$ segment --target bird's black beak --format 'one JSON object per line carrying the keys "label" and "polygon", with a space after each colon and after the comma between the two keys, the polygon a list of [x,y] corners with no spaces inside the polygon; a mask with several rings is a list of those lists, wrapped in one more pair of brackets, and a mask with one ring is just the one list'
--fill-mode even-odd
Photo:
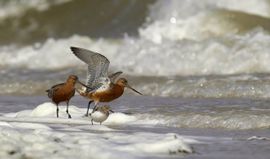
{"label": "bird's black beak", "polygon": [[126,87],[141,95],[144,95],[130,86],[130,85],[126,84]]}
{"label": "bird's black beak", "polygon": [[89,89],[91,88],[89,87],[78,80],[77,79],[77,83],[78,83],[83,86]]}

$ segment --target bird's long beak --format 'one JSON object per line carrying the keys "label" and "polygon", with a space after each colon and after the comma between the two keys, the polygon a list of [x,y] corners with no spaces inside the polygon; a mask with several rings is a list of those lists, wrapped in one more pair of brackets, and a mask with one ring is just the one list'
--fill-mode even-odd
{"label": "bird's long beak", "polygon": [[89,87],[78,80],[77,79],[77,83],[78,83],[83,86],[87,88],[89,88]]}
{"label": "bird's long beak", "polygon": [[114,113],[114,111],[112,110],[108,110],[112,113]]}
{"label": "bird's long beak", "polygon": [[126,87],[141,95],[143,95],[143,94],[131,87],[131,86],[127,84]]}

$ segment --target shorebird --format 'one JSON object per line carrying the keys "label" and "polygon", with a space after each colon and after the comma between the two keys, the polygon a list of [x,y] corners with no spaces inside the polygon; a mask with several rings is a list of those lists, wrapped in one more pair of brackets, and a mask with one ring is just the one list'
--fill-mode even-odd
{"label": "shorebird", "polygon": [[98,106],[94,109],[93,110],[91,114],[90,112],[91,119],[92,117],[91,122],[93,126],[93,121],[98,122],[99,122],[101,126],[102,121],[103,122],[107,119],[111,111],[111,113],[114,113],[114,110],[113,112],[110,107],[106,105],[102,106]]}
{"label": "shorebird", "polygon": [[115,82],[116,78],[123,72],[120,71],[110,75],[108,75],[108,70],[110,62],[109,61],[106,57],[98,53],[88,50],[81,48],[75,47],[71,47],[72,52],[81,60],[87,64],[88,66],[88,71],[86,84],[89,88],[83,91],[78,91],[80,95],[89,99],[90,99],[87,110],[85,116],[88,116],[90,105],[93,101],[95,103],[94,110],[95,108],[99,102],[109,102],[115,99],[116,99],[122,95],[124,91],[125,86],[126,87],[141,95],[143,95],[142,94],[130,86],[125,78],[121,78],[119,79]]}
{"label": "shorebird", "polygon": [[68,118],[71,118],[71,115],[70,115],[68,110],[69,104],[70,99],[74,96],[75,92],[75,85],[77,82],[82,85],[86,87],[88,87],[82,83],[78,80],[78,77],[74,75],[70,75],[66,81],[65,83],[61,83],[53,86],[49,89],[45,91],[48,93],[48,97],[52,99],[52,100],[56,105],[57,106],[56,113],[57,119],[59,116],[59,109],[58,104],[61,102],[66,102],[67,105],[66,110],[67,115],[68,113]]}

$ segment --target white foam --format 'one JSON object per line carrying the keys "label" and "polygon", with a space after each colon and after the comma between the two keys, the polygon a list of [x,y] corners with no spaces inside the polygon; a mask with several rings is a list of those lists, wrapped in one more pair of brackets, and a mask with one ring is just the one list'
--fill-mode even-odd
{"label": "white foam", "polygon": [[205,12],[207,10],[211,10],[220,8],[224,8],[230,10],[235,10],[243,12],[262,16],[269,17],[270,17],[269,5],[269,1],[265,0],[259,0],[261,1],[253,0],[238,1],[232,0],[204,0],[199,3],[195,0],[182,0],[180,1],[176,0],[172,0],[164,1],[160,0],[150,7],[150,11],[149,18],[153,19],[154,20],[165,20],[163,19],[171,20],[172,17],[186,19],[184,18],[190,17],[197,14],[201,12]]}
{"label": "white foam", "polygon": [[253,0],[240,1],[230,0],[217,0],[219,1],[213,0],[208,0],[209,3],[218,7],[233,10],[244,12],[257,15],[268,17],[270,17],[270,5],[269,1],[265,0],[259,0],[261,1]]}
{"label": "white foam", "polygon": [[[27,46],[19,49],[14,46],[5,47],[0,50],[0,58],[3,59],[0,63],[3,67],[18,68],[18,67],[36,70],[42,70],[59,69],[69,67],[81,66],[85,66],[85,64],[74,56],[70,50],[70,46],[76,46],[85,48],[89,48],[90,45],[91,49],[99,52],[99,50],[104,50],[105,54],[106,52],[113,53],[109,57],[113,56],[115,48],[115,43],[110,43],[106,44],[107,42],[101,39],[96,41],[94,41],[88,37],[78,36],[75,35],[67,39],[62,39],[58,40],[52,39],[48,39],[43,45],[39,44],[35,44],[34,46]],[[28,60],[31,59],[31,61]],[[101,45],[106,45],[104,46]]]}
{"label": "white foam", "polygon": [[[81,109],[71,105],[70,110],[71,114],[74,118],[71,119],[63,118],[56,119],[55,114],[55,106],[50,103],[43,103],[35,108],[34,110],[27,110],[18,112],[15,118],[8,115],[5,117],[0,117],[1,124],[0,125],[0,143],[2,146],[0,150],[0,158],[9,158],[13,156],[17,158],[27,157],[28,158],[39,158],[41,159],[50,157],[63,158],[69,157],[70,158],[98,158],[102,159],[113,158],[131,158],[154,157],[162,156],[167,157],[170,155],[178,155],[182,153],[192,153],[193,149],[188,145],[194,140],[179,136],[178,134],[172,133],[165,134],[141,132],[128,133],[122,132],[116,129],[109,128],[104,125],[90,125],[90,118],[85,118],[81,116],[85,113],[85,109]],[[113,113],[111,119],[108,119],[107,126],[111,123],[117,123],[116,120],[125,120],[130,122],[130,118],[120,113]],[[60,112],[64,110],[65,106],[60,106]],[[13,127],[8,127],[10,123]],[[123,122],[118,122],[119,124],[123,124]],[[4,122],[5,120],[8,124]]]}
{"label": "white foam", "polygon": [[[151,76],[187,75],[222,74],[230,74],[247,73],[266,72],[270,72],[270,55],[268,51],[270,48],[270,36],[260,29],[254,30],[244,35],[227,35],[226,37],[212,38],[208,38],[200,41],[188,40],[180,40],[184,36],[194,38],[192,32],[186,35],[189,31],[183,30],[185,33],[178,32],[177,29],[173,29],[171,33],[167,31],[170,27],[164,27],[165,31],[154,23],[142,31],[140,39],[128,37],[118,42],[114,42],[102,39],[98,40],[93,40],[87,37],[79,36],[73,36],[69,38],[56,40],[52,39],[48,39],[44,44],[38,47],[30,46],[20,48],[12,47],[0,48],[0,65],[4,68],[23,68],[33,70],[52,70],[68,68],[76,68],[81,67],[86,69],[86,65],[75,57],[71,52],[69,46],[77,46],[100,52],[111,60],[110,67],[110,71],[115,70],[122,70],[125,74]],[[193,27],[186,26],[188,30]],[[154,37],[158,34],[160,34],[158,38]],[[194,35],[197,34],[195,30]]]}
{"label": "white foam", "polygon": [[[136,133],[132,135],[122,136],[116,136],[112,138],[115,138],[121,141],[128,141],[135,142],[135,143],[132,147],[128,146],[125,146],[121,147],[121,150],[126,151],[133,152],[131,153],[137,154],[139,151],[139,154],[146,153],[165,154],[169,152],[170,153],[177,153],[182,151],[180,150],[185,150],[189,153],[193,152],[193,151],[189,145],[183,144],[181,137],[180,137],[175,134],[167,134],[163,136],[157,135],[158,134],[153,135],[152,133]],[[170,147],[170,149],[167,148]]]}
{"label": "white foam", "polygon": [[148,18],[151,19],[144,27],[140,29],[140,36],[147,39],[159,44],[163,43],[166,39],[173,40],[191,39],[196,41],[217,36],[224,36],[237,33],[243,28],[239,27],[238,21],[226,17],[230,15],[234,16],[236,15],[229,14],[226,16],[221,16],[217,10],[238,11],[241,13],[255,14],[261,16],[270,17],[270,5],[268,1],[264,0],[259,2],[256,0],[249,0],[240,2],[232,0],[204,0],[199,3],[195,0],[182,0],[180,1],[176,0],[162,1],[157,1],[157,2],[150,7],[150,13]]}
{"label": "white foam", "polygon": [[[229,18],[227,16],[238,16],[229,12],[232,11],[239,11],[239,13],[244,13],[253,14],[261,16],[270,17],[270,5],[268,1],[264,0],[259,2],[256,0],[249,0],[241,2],[236,1],[232,0],[205,0],[199,3],[195,0],[184,0],[180,1],[174,0],[170,0],[168,1],[157,1],[151,8],[149,18],[151,21],[147,23],[147,25],[139,30],[140,36],[146,39],[154,42],[158,44],[162,44],[166,39],[173,40],[178,40],[189,39],[197,41],[203,40],[208,38],[224,36],[236,34],[238,33],[246,27],[245,22],[244,24],[238,23],[237,19]],[[220,10],[224,11],[225,10],[227,11],[227,15],[220,14]]]}
{"label": "white foam", "polygon": [[[40,117],[51,116],[53,113],[53,111],[55,116],[56,109],[56,105],[52,103],[44,103],[40,105],[39,105],[33,110],[31,111],[30,116],[35,117]],[[18,113],[19,114],[22,112]],[[62,106],[61,108],[63,108]]]}
{"label": "white foam", "polygon": [[116,113],[111,113],[107,120],[103,123],[106,124],[114,125],[117,124],[126,124],[131,123],[137,121],[137,118],[135,116],[127,115],[122,113],[114,112]]}
{"label": "white foam", "polygon": [[246,139],[249,141],[256,140],[265,140],[270,141],[270,138],[268,137],[256,136],[252,136]]}
{"label": "white foam", "polygon": [[[258,115],[256,111],[232,111],[230,110],[208,115],[203,112],[187,112],[183,111],[182,113],[176,115],[170,114],[160,114],[144,113],[129,115],[119,112],[111,113],[107,119],[100,125],[94,122],[94,126],[91,126],[91,117],[83,117],[87,108],[81,108],[71,105],[68,109],[73,119],[68,119],[66,112],[66,106],[59,106],[60,111],[59,113],[60,117],[56,119],[56,106],[51,103],[44,103],[31,110],[24,110],[16,113],[6,114],[4,116],[0,116],[0,126],[7,127],[17,127],[29,129],[33,129],[37,128],[42,129],[49,129],[51,128],[45,125],[61,125],[61,129],[72,131],[92,130],[99,131],[114,131],[113,129],[107,127],[122,126],[124,125],[129,126],[149,127],[158,126],[166,126],[180,128],[184,127],[189,128],[212,128],[235,129],[245,129],[266,128],[270,126],[269,117],[264,115]],[[69,127],[68,125],[73,125],[73,127]]]}
{"label": "white foam", "polygon": [[[132,72],[137,75],[151,75],[155,76],[160,75],[187,75],[210,74],[230,74],[241,73],[264,72],[269,72],[269,63],[270,57],[268,52],[270,44],[269,42],[270,36],[259,30],[254,31],[244,36],[231,36],[228,42],[234,44],[232,45],[228,44],[221,39],[210,39],[199,42],[195,42],[191,40],[177,41],[165,40],[162,45],[146,40],[141,39],[139,40],[127,40],[125,45],[121,46],[120,52],[124,52],[124,50],[130,50],[119,56],[119,59],[127,59],[136,54],[131,61],[123,63],[118,63],[120,68],[123,68],[125,72]],[[150,63],[152,67],[148,67]],[[135,45],[131,45],[135,43],[138,45]],[[144,46],[139,48],[138,46]]]}
{"label": "white foam", "polygon": [[4,126],[8,127],[12,127],[9,123],[5,122],[0,122],[0,126],[2,127],[6,127]]}
{"label": "white foam", "polygon": [[13,46],[0,47],[0,65],[4,68],[22,68],[34,70],[52,70],[68,68],[85,67],[85,64],[76,58],[71,52],[69,46],[77,46],[96,51],[105,55],[111,61],[110,66],[115,70],[121,70],[125,73],[135,75],[155,76],[213,74],[232,74],[245,73],[270,72],[269,62],[270,58],[269,52],[270,40],[270,36],[260,28],[253,30],[248,29],[242,34],[238,34],[244,24],[239,25],[237,21],[232,20],[226,16],[222,17],[218,11],[226,9],[230,14],[230,10],[242,12],[248,19],[249,15],[244,13],[262,15],[269,18],[269,6],[268,1],[264,0],[258,2],[254,0],[249,0],[241,2],[230,0],[206,0],[199,3],[195,0],[171,0],[169,1],[157,1],[150,9],[149,20],[144,26],[139,29],[139,37],[135,38],[126,36],[125,38],[116,40],[106,39],[91,39],[91,37],[79,36],[75,35],[65,39],[48,39],[44,44],[37,44],[20,48]]}
{"label": "white foam", "polygon": [[11,125],[14,127],[18,128],[29,129],[46,129],[50,130],[51,129],[47,126],[42,124],[30,123],[19,123],[13,122]]}
{"label": "white foam", "polygon": [[[210,39],[199,42],[192,41],[177,41],[165,40],[162,45],[156,43],[142,38],[141,39],[125,38],[121,46],[115,43],[110,43],[105,41],[97,42],[86,37],[74,36],[68,39],[54,40],[48,40],[44,45],[37,49],[31,46],[16,50],[11,51],[7,49],[0,50],[0,56],[1,60],[0,65],[11,68],[24,68],[38,70],[52,70],[64,68],[81,67],[86,67],[86,65],[74,56],[69,49],[70,46],[79,46],[94,50],[95,46],[100,49],[102,53],[110,59],[112,68],[109,69],[120,70],[128,74],[152,76],[163,75],[187,75],[210,74],[232,74],[241,73],[270,72],[269,65],[270,56],[268,51],[270,48],[270,36],[259,30],[256,30],[244,36],[231,36],[228,45],[225,39]],[[64,60],[59,61],[60,58]]]}
{"label": "white foam", "polygon": [[[34,109],[32,110],[23,110],[19,112],[15,113],[9,113],[4,115],[4,117],[0,117],[0,120],[10,122],[16,122],[21,123],[28,122],[33,123],[56,124],[64,124],[83,125],[87,125],[91,124],[91,116],[87,117],[82,116],[86,110],[85,108],[79,108],[73,105],[69,105],[69,112],[72,116],[72,120],[67,120],[66,107],[65,105],[60,105],[59,108],[59,118],[56,118],[56,105],[50,102],[46,102],[39,105]],[[153,125],[158,124],[156,120],[154,121],[146,119],[146,120],[143,119],[138,116],[138,117],[118,112],[114,112],[116,113],[111,113],[107,119],[101,124],[108,125],[139,124],[144,124]],[[89,109],[89,112],[92,112],[92,109]]]}

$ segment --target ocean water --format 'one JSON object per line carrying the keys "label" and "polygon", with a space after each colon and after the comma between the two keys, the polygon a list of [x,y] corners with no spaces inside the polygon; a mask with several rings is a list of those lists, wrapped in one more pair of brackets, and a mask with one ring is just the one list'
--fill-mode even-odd
{"label": "ocean water", "polygon": [[[242,2],[234,0],[163,0],[132,1],[118,0],[108,1],[88,0],[62,0],[50,1],[18,0],[10,1],[0,0],[0,83],[0,122],[0,141],[4,146],[0,150],[0,158],[76,158],[180,158],[262,158],[269,158],[270,138],[269,134],[270,120],[269,100],[270,94],[270,0],[246,0]],[[55,106],[51,104],[44,91],[53,85],[65,81],[68,75],[77,74],[81,81],[85,81],[86,66],[71,53],[70,46],[76,46],[100,52],[110,60],[110,72],[123,71],[131,86],[142,92],[145,96],[138,96],[129,90],[125,91],[125,95],[109,104],[115,112],[101,125],[96,124],[92,126],[89,118],[83,117],[88,101],[78,95],[72,98],[70,111],[74,118],[70,120],[66,117],[64,103],[61,108],[60,119],[55,119]]]}

